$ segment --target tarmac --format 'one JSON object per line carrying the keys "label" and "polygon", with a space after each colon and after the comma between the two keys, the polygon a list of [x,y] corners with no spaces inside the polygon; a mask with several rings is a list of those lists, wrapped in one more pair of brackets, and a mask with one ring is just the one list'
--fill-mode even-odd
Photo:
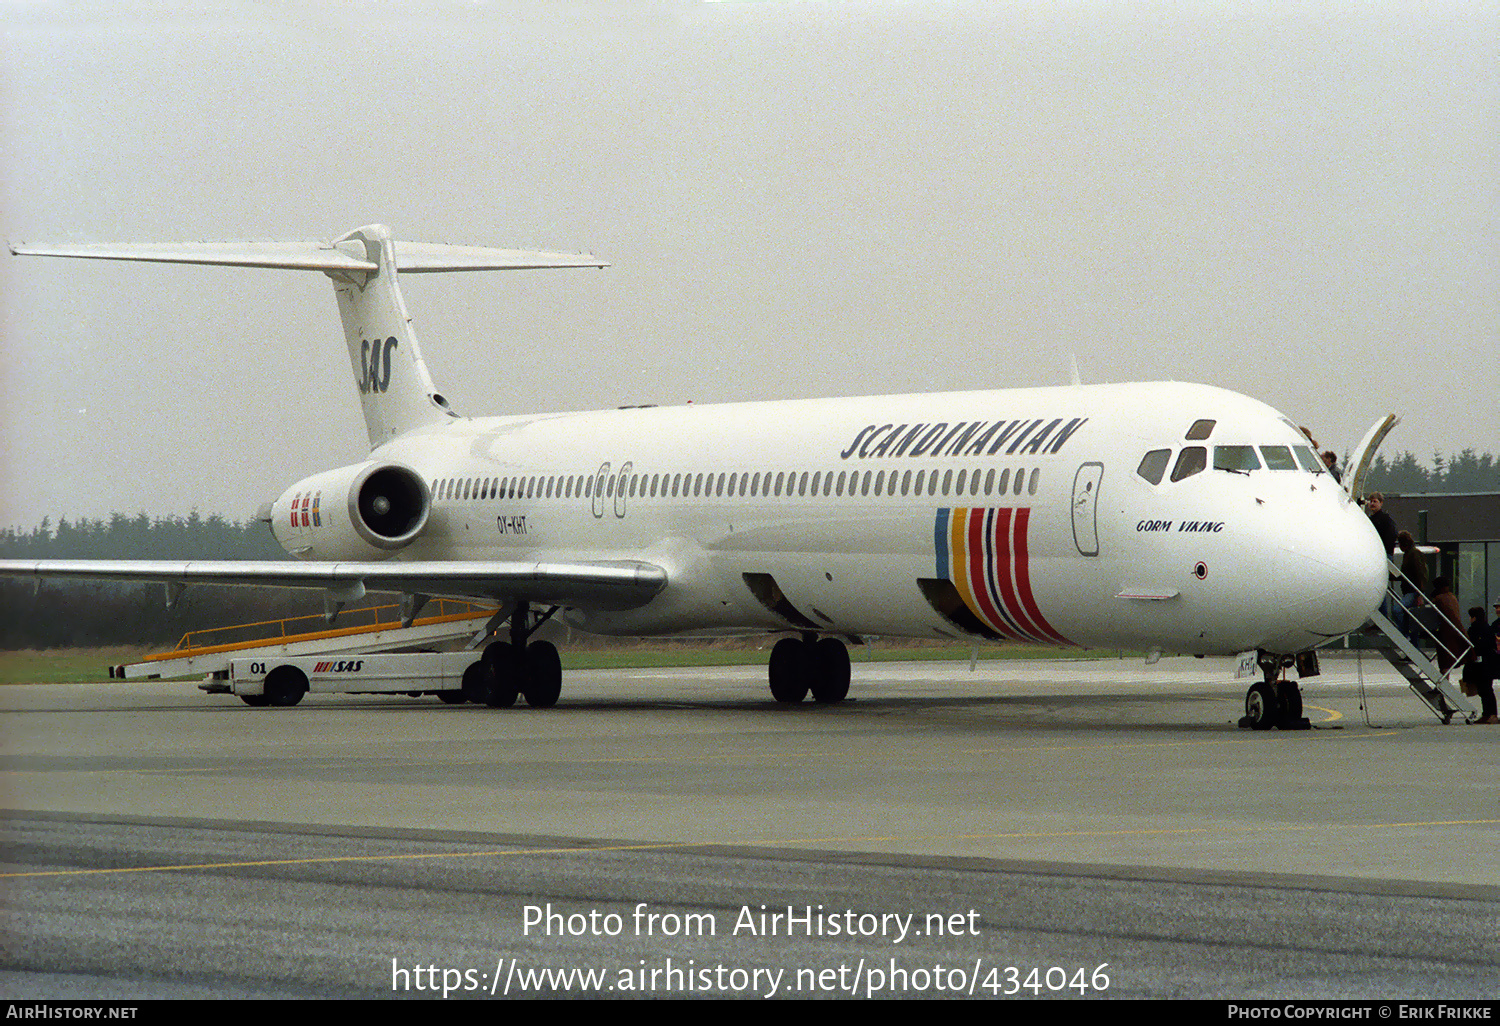
{"label": "tarmac", "polygon": [[[568,671],[557,708],[494,710],[405,697],[312,695],[294,709],[256,709],[180,682],[14,685],[0,689],[4,855],[0,889],[15,925],[0,966],[0,996],[435,996],[396,972],[415,965],[466,966],[486,987],[521,964],[609,970],[727,966],[752,974],[701,988],[665,969],[660,987],[548,986],[544,993],[766,995],[772,971],[851,969],[894,956],[963,966],[974,997],[1241,996],[1494,997],[1500,982],[1499,728],[1438,722],[1379,657],[1325,657],[1322,676],[1303,682],[1308,732],[1238,730],[1245,688],[1226,659],[988,661],[967,663],[856,663],[849,702],[786,708],[771,702],[761,667]],[[929,931],[899,950],[887,935],[725,934],[742,912],[762,905],[953,923],[973,913],[960,933]],[[623,932],[538,935],[522,927],[530,906],[586,917],[620,916]],[[641,904],[665,917],[711,916],[717,937],[641,935],[631,917]],[[1039,969],[1035,989],[1004,993],[1012,969]],[[933,996],[910,979],[885,993]],[[100,924],[135,941],[101,944]],[[1109,987],[1086,984],[1102,963]],[[226,912],[206,914],[204,893]]]}

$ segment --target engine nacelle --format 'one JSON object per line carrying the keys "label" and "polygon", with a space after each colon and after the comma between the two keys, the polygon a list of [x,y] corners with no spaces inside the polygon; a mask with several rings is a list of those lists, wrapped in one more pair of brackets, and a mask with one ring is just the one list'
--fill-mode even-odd
{"label": "engine nacelle", "polygon": [[387,558],[420,535],[428,519],[432,499],[427,485],[412,469],[398,464],[368,462],[315,475],[296,484],[270,505],[269,521],[272,534],[289,553],[305,560],[366,561]]}

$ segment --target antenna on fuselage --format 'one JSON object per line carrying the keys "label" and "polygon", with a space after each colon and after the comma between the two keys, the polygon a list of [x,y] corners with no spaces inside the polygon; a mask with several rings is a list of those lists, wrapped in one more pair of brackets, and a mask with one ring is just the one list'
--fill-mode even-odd
{"label": "antenna on fuselage", "polygon": [[1077,386],[1082,384],[1077,361],[1076,354],[1070,354],[1069,360],[1070,364],[1070,385]]}

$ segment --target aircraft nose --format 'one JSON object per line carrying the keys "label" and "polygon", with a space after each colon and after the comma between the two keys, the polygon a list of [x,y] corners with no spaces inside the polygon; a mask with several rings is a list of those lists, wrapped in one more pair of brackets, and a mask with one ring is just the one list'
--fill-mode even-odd
{"label": "aircraft nose", "polygon": [[1361,628],[1383,599],[1389,570],[1377,532],[1362,511],[1351,502],[1332,515],[1318,515],[1301,525],[1302,529],[1283,544],[1284,592],[1288,598],[1286,610],[1293,625],[1322,638],[1339,636]]}

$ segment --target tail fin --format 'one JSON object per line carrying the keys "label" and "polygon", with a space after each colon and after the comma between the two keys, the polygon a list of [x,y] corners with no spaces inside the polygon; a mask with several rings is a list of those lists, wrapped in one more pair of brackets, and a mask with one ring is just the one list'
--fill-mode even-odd
{"label": "tail fin", "polygon": [[372,449],[398,435],[457,416],[437,389],[426,367],[397,280],[395,245],[387,228],[378,225],[358,229],[336,241],[335,246],[353,256],[361,256],[377,268],[372,272],[360,271],[331,273],[352,366]]}
{"label": "tail fin", "polygon": [[397,283],[398,272],[423,273],[443,271],[599,267],[608,265],[592,256],[397,242],[384,225],[363,226],[331,243],[314,241],[97,245],[62,247],[11,245],[12,254],[310,270],[323,271],[333,282],[372,449],[412,429],[443,422],[454,415],[429,375]]}

